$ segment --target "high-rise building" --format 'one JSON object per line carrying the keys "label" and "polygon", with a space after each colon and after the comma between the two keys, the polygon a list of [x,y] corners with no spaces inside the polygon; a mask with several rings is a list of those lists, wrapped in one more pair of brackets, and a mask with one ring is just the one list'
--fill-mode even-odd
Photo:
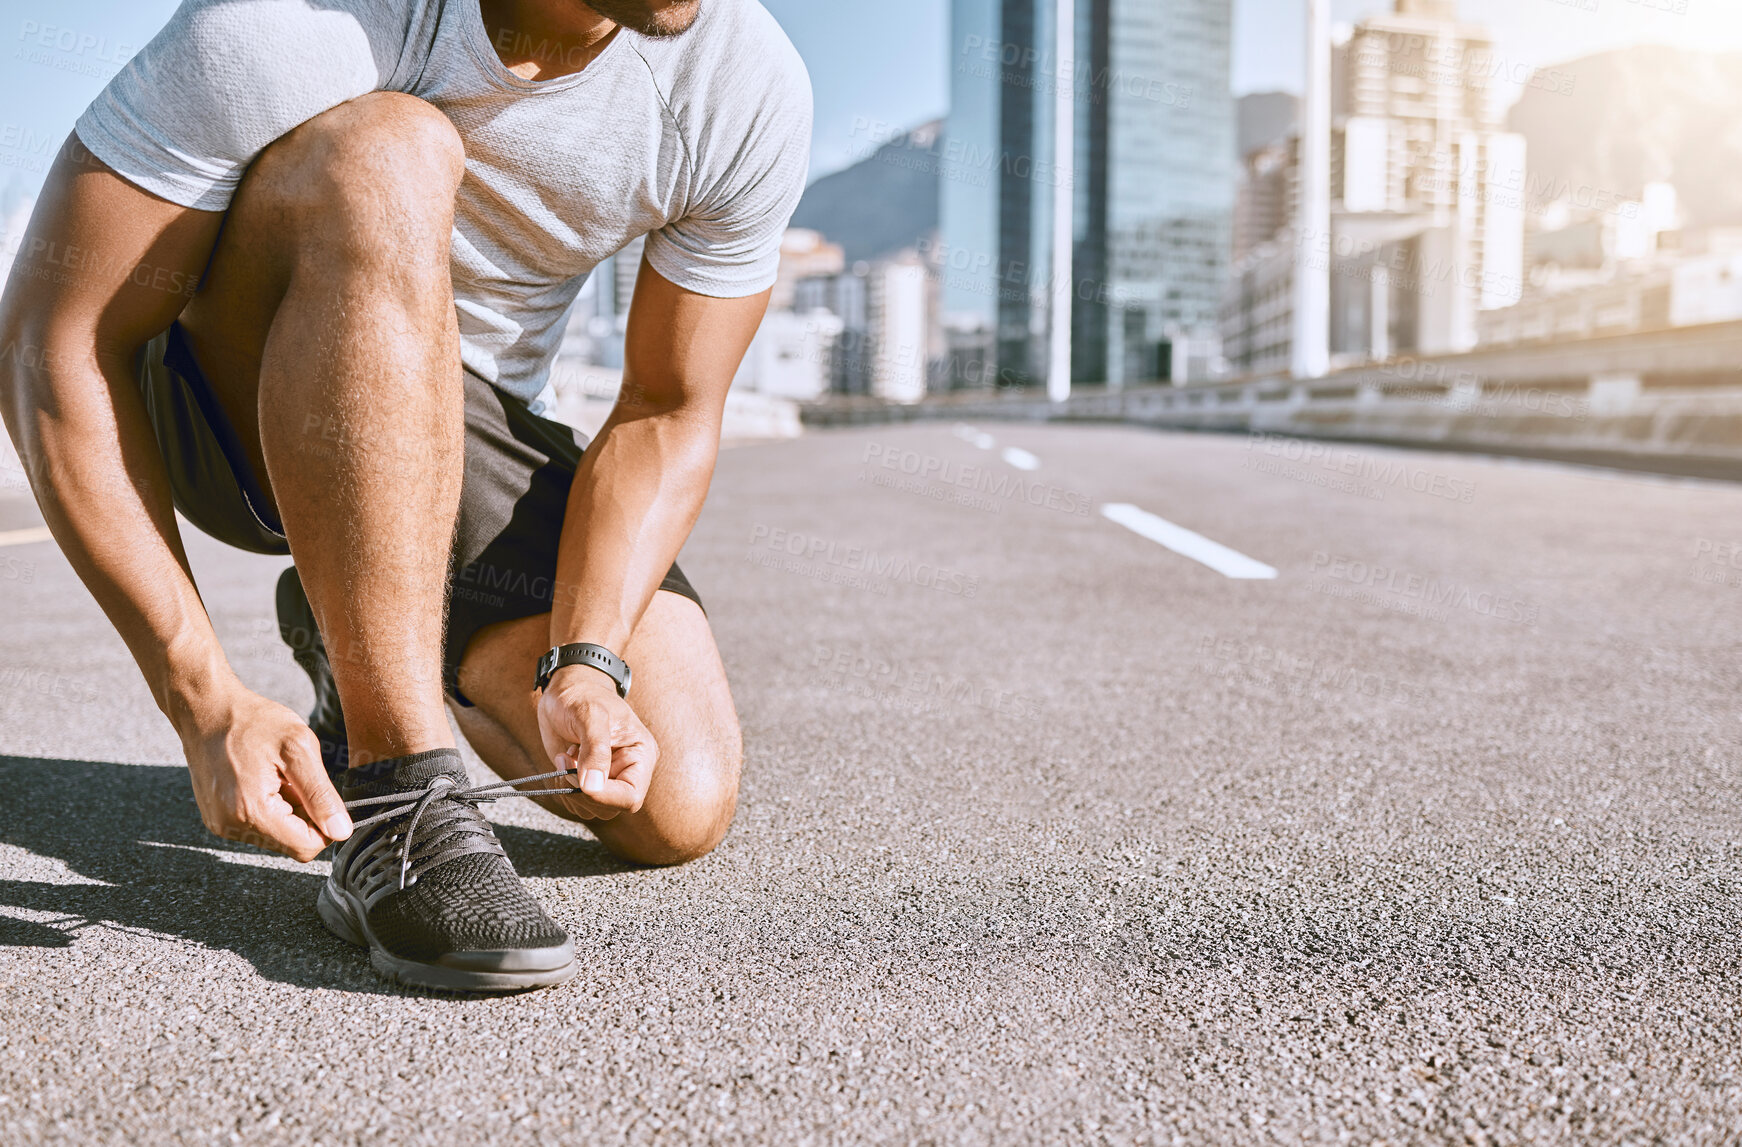
{"label": "high-rise building", "polygon": [[1222,308],[1221,332],[1228,366],[1236,374],[1280,372],[1289,361],[1292,339],[1281,334],[1292,313],[1289,289],[1297,266],[1328,267],[1330,285],[1329,349],[1335,362],[1377,361],[1403,352],[1440,353],[1467,350],[1478,343],[1478,314],[1517,303],[1525,284],[1525,148],[1524,137],[1504,131],[1490,78],[1499,70],[1485,29],[1458,21],[1455,0],[1396,0],[1395,12],[1370,18],[1349,31],[1333,51],[1330,233],[1300,236],[1292,226],[1265,233],[1290,213],[1274,210],[1278,196],[1293,194],[1298,147],[1277,145],[1249,156],[1240,198],[1240,251]]}
{"label": "high-rise building", "polygon": [[941,285],[942,324],[958,338],[979,337],[990,343],[997,372],[956,373],[955,385],[973,385],[997,377],[1004,383],[1029,384],[1043,379],[1049,252],[1046,241],[1055,168],[1050,145],[1052,74],[1050,0],[952,0],[951,104],[941,151],[940,241],[932,259]]}
{"label": "high-rise building", "polygon": [[[1184,375],[1214,355],[1216,305],[1227,269],[1234,188],[1234,107],[1229,91],[1231,0],[1076,0],[1075,55],[1061,64],[1056,53],[1055,0],[952,0],[952,96],[942,155],[941,240],[933,261],[942,284],[944,322],[952,345],[972,345],[974,332],[988,333],[996,371],[976,370],[1003,383],[1044,383],[1052,269],[1050,236],[1054,194],[1067,187],[1073,197],[1073,378],[1114,383]],[[1060,82],[1074,90],[1074,159],[1063,171],[1053,161],[1054,106]]]}
{"label": "high-rise building", "polygon": [[1482,27],[1458,22],[1455,0],[1398,0],[1395,13],[1362,21],[1338,52],[1338,125],[1333,135],[1333,181],[1346,214],[1417,215],[1440,236],[1427,246],[1452,264],[1451,288],[1421,315],[1423,350],[1464,350],[1476,345],[1476,312],[1517,303],[1523,286],[1525,144],[1522,136],[1506,132],[1491,78],[1497,70],[1492,40]]}
{"label": "high-rise building", "polygon": [[866,312],[868,339],[871,348],[870,393],[889,401],[907,403],[924,398],[930,342],[927,318],[931,293],[924,262],[915,254],[905,253],[873,264],[867,276]]}
{"label": "high-rise building", "polygon": [[1299,135],[1293,132],[1285,137],[1262,145],[1243,156],[1234,213],[1233,256],[1236,263],[1261,244],[1269,241],[1292,224],[1297,206],[1299,167]]}
{"label": "high-rise building", "polygon": [[[1092,176],[1101,162],[1106,167],[1105,228],[1098,236],[1091,225],[1079,244],[1092,268],[1096,243],[1103,247],[1108,295],[1103,315],[1107,378],[1111,383],[1170,377],[1176,380],[1200,377],[1218,355],[1215,313],[1228,270],[1236,170],[1235,108],[1230,89],[1232,4],[1227,0],[1093,0],[1079,7],[1101,17],[1089,31],[1096,43],[1091,99],[1079,101],[1079,119],[1091,139],[1078,152]],[[1079,229],[1100,198],[1092,193],[1078,211]],[[1096,124],[1094,96],[1102,98],[1108,111]]]}

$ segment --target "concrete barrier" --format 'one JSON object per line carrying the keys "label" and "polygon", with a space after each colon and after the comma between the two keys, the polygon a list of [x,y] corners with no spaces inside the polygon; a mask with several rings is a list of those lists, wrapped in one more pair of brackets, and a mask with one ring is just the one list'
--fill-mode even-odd
{"label": "concrete barrier", "polygon": [[800,409],[806,425],[833,426],[940,419],[970,421],[1112,422],[1208,432],[1260,433],[1549,459],[1672,474],[1742,480],[1742,324],[1717,324],[1704,328],[1593,340],[1558,348],[1528,347],[1509,354],[1495,351],[1365,366],[1307,382],[1278,378],[1257,378],[1197,387],[1082,388],[1057,405],[1035,391],[961,392],[930,396],[918,404],[894,406],[863,397],[833,397]]}

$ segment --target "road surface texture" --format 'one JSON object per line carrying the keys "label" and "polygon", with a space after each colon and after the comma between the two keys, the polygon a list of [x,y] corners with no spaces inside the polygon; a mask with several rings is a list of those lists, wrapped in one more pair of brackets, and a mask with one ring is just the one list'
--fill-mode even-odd
{"label": "road surface texture", "polygon": [[[172,739],[125,652],[51,543],[29,541],[37,513],[13,475],[0,514],[0,1143],[761,1143],[1736,1142],[1742,1138],[1742,728],[1738,706],[1742,487],[1462,457],[1112,428],[935,425],[835,431],[725,451],[706,512],[682,560],[707,601],[744,717],[748,758],[736,827],[713,856],[680,870],[620,865],[578,828],[516,801],[490,808],[514,861],[583,952],[586,971],[565,987],[511,998],[434,998],[389,986],[318,924],[312,901],[323,874],[204,834]],[[269,609],[277,563],[189,537],[216,626],[247,682],[300,708],[309,690],[278,641]]]}

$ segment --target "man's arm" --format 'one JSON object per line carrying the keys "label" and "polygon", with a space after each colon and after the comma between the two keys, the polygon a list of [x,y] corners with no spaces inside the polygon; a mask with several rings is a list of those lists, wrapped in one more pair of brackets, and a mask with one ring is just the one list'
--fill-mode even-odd
{"label": "man's arm", "polygon": [[[620,653],[690,532],[703,504],[716,460],[727,390],[766,309],[770,291],[743,298],[713,298],[677,287],[643,261],[629,314],[622,387],[613,411],[584,454],[569,496],[559,554],[550,643],[591,642]],[[558,670],[540,703],[539,716],[547,753],[558,767],[574,767],[582,773],[582,791],[603,819],[640,809],[658,752],[650,737],[606,676],[583,665]]]}
{"label": "man's arm", "polygon": [[[71,137],[51,169],[0,301],[0,409],[56,541],[129,647],[157,702],[184,742],[203,819],[218,835],[264,844],[306,861],[349,830],[349,820],[327,781],[313,734],[296,715],[247,691],[232,673],[195,587],[176,525],[166,472],[134,377],[138,349],[182,313],[215,242],[223,214],[184,208],[141,191],[116,175]],[[323,832],[296,816],[294,801]]]}

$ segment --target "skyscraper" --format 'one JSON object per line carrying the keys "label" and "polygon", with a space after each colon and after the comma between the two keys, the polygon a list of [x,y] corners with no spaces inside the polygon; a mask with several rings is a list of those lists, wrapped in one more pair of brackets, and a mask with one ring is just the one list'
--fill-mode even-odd
{"label": "skyscraper", "polygon": [[940,245],[935,259],[942,281],[943,326],[964,339],[983,337],[994,369],[962,381],[996,380],[1000,385],[1025,385],[1044,380],[1041,342],[1047,329],[1046,288],[1050,260],[1046,241],[1054,173],[1051,157],[1051,81],[1057,66],[1050,53],[1050,0],[952,0],[951,106],[941,153]]}
{"label": "skyscraper", "polygon": [[1425,270],[1415,288],[1421,296],[1418,336],[1423,351],[1465,350],[1476,344],[1476,312],[1516,304],[1522,291],[1525,176],[1525,139],[1505,131],[1491,77],[1503,68],[1485,28],[1459,22],[1455,0],[1398,0],[1394,14],[1371,16],[1356,26],[1348,43],[1339,48],[1338,123],[1332,142],[1342,210],[1382,222],[1414,213],[1427,223],[1417,258]]}
{"label": "skyscraper", "polygon": [[[1235,106],[1230,92],[1231,2],[1224,0],[1084,0],[1082,7],[1101,17],[1090,30],[1102,60],[1090,75],[1093,91],[1078,107],[1091,140],[1079,152],[1091,172],[1105,164],[1105,228],[1099,233],[1079,205],[1085,266],[1093,266],[1101,247],[1107,288],[1099,341],[1092,330],[1082,331],[1084,339],[1104,344],[1108,382],[1200,376],[1217,353],[1215,329],[1219,298],[1228,270],[1236,173]],[[1106,104],[1105,116],[1093,116],[1097,98]]]}
{"label": "skyscraper", "polygon": [[1254,153],[1252,175],[1243,188],[1241,254],[1225,300],[1222,328],[1225,355],[1235,374],[1282,372],[1293,362],[1292,290],[1303,261],[1330,278],[1329,350],[1338,365],[1381,360],[1402,353],[1449,353],[1476,346],[1478,313],[1516,304],[1523,286],[1525,140],[1504,130],[1491,79],[1505,71],[1484,28],[1459,21],[1456,0],[1397,0],[1393,11],[1365,18],[1334,46],[1329,134],[1331,206],[1328,236],[1287,226],[1264,236],[1265,224],[1285,217],[1269,209],[1278,189],[1298,184],[1292,173],[1263,166],[1279,158],[1292,165],[1296,148],[1273,158]]}
{"label": "skyscraper", "polygon": [[[970,330],[986,332],[1001,385],[1045,382],[1052,196],[1067,187],[1073,195],[1073,376],[1080,381],[1117,383],[1187,374],[1188,364],[1213,355],[1216,305],[1227,266],[1234,186],[1234,108],[1229,92],[1230,0],[1077,0],[1074,59],[1057,59],[1053,0],[952,0],[952,101],[943,156],[942,235],[935,262],[942,278],[944,319],[955,344]],[[1074,162],[1062,173],[1052,161],[1055,90],[1068,83],[1075,95]]]}

